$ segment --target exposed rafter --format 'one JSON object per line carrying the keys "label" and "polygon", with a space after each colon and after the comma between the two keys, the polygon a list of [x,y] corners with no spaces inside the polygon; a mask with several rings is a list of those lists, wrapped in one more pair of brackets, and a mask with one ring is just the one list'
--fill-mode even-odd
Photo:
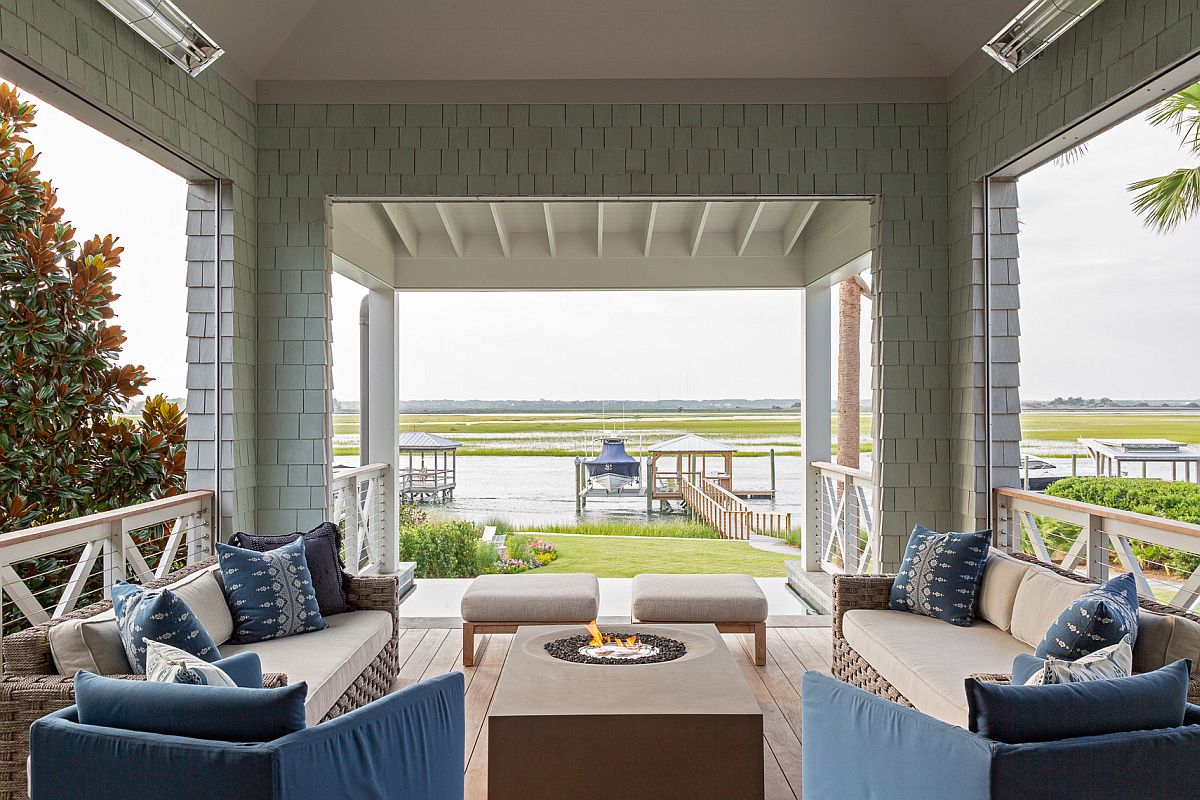
{"label": "exposed rafter", "polygon": [[597,230],[596,251],[597,257],[603,257],[604,216],[605,206],[605,202],[597,202]]}
{"label": "exposed rafter", "polygon": [[818,205],[816,200],[806,207],[798,206],[789,219],[783,229],[783,239],[782,243],[783,255],[790,255],[797,242],[811,219]]}
{"label": "exposed rafter", "polygon": [[735,230],[734,245],[738,256],[742,256],[745,252],[766,204],[765,202],[759,202],[748,207]]}
{"label": "exposed rafter", "polygon": [[644,241],[644,250],[643,255],[649,257],[651,247],[658,207],[658,202],[651,202],[649,208],[646,225]]}
{"label": "exposed rafter", "polygon": [[447,204],[441,203],[434,203],[435,207],[445,229],[446,233],[457,256],[461,258],[463,255],[463,240],[461,234],[451,216]]}
{"label": "exposed rafter", "polygon": [[417,257],[418,233],[409,214],[401,206],[390,203],[384,203],[383,208],[385,213],[405,247],[411,257]]}
{"label": "exposed rafter", "polygon": [[489,203],[489,208],[494,221],[499,242],[503,253],[506,258],[510,257],[511,253],[510,238],[499,207],[498,203]]}
{"label": "exposed rafter", "polygon": [[547,238],[550,256],[553,258],[557,255],[556,241],[551,209],[551,204],[547,202],[543,204]]}
{"label": "exposed rafter", "polygon": [[705,202],[694,224],[691,239],[691,256],[695,257],[698,252],[700,244],[709,215],[712,206],[712,202]]}

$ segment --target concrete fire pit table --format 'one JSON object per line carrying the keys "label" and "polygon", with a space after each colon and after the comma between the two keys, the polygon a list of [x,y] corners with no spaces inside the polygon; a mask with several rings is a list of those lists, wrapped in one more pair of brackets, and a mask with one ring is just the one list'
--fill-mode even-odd
{"label": "concrete fire pit table", "polygon": [[488,800],[548,800],[626,797],[665,800],[706,797],[751,800],[764,797],[763,713],[714,624],[644,625],[604,625],[604,633],[656,634],[684,642],[688,653],[673,661],[648,664],[580,664],[557,659],[545,651],[546,642],[586,633],[580,626],[520,627],[514,637],[488,713]]}

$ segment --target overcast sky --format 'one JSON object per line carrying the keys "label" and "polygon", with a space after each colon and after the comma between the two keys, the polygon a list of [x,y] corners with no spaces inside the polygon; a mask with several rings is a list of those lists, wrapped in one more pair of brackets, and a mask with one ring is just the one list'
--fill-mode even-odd
{"label": "overcast sky", "polygon": [[[401,295],[401,394],[406,399],[566,399],[788,397],[799,396],[800,295],[795,292],[426,293]],[[1092,141],[1084,158],[1065,167],[1047,165],[1021,179],[1022,396],[1028,400],[1070,395],[1155,399],[1200,397],[1200,371],[1195,368],[1196,305],[1200,294],[1200,222],[1165,237],[1144,229],[1129,208],[1128,182],[1195,163],[1170,130],[1154,129],[1138,117]],[[68,216],[82,235],[113,232],[127,248],[118,281],[118,321],[129,332],[125,361],[145,364],[157,380],[148,389],[181,397],[185,392],[185,183],[178,177],[42,102],[33,136],[44,176],[54,180]],[[334,276],[334,395],[346,401],[358,397],[358,286]],[[869,353],[864,358],[864,397],[869,391]],[[864,338],[869,330],[869,307],[864,307]]]}

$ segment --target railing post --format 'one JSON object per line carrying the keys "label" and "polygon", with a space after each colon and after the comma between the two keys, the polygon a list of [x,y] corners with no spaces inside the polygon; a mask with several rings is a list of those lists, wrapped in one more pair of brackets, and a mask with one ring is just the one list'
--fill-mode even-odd
{"label": "railing post", "polygon": [[127,574],[122,521],[118,519],[108,522],[103,552],[103,597],[107,600],[112,600],[112,588],[118,579],[123,580]]}
{"label": "railing post", "polygon": [[1107,539],[1104,529],[1104,518],[1097,515],[1089,515],[1087,529],[1088,544],[1087,567],[1088,577],[1094,580],[1103,581],[1108,579],[1109,569],[1107,554]]}

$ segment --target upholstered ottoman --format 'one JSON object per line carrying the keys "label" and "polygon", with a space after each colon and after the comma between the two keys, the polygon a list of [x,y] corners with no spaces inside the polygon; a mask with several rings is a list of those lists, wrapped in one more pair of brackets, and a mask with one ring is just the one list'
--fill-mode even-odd
{"label": "upholstered ottoman", "polygon": [[513,633],[521,625],[558,625],[575,623],[584,624],[597,618],[599,605],[599,587],[597,578],[592,574],[566,573],[547,575],[527,574],[483,575],[474,579],[461,600],[460,611],[463,621],[463,666],[472,666],[474,659],[474,641],[476,633]]}
{"label": "upholstered ottoman", "polygon": [[768,601],[755,579],[747,575],[698,575],[642,574],[633,579],[631,597],[634,622],[713,623],[721,633],[750,633],[754,635],[755,663],[761,666],[766,662],[766,621],[768,614]]}

